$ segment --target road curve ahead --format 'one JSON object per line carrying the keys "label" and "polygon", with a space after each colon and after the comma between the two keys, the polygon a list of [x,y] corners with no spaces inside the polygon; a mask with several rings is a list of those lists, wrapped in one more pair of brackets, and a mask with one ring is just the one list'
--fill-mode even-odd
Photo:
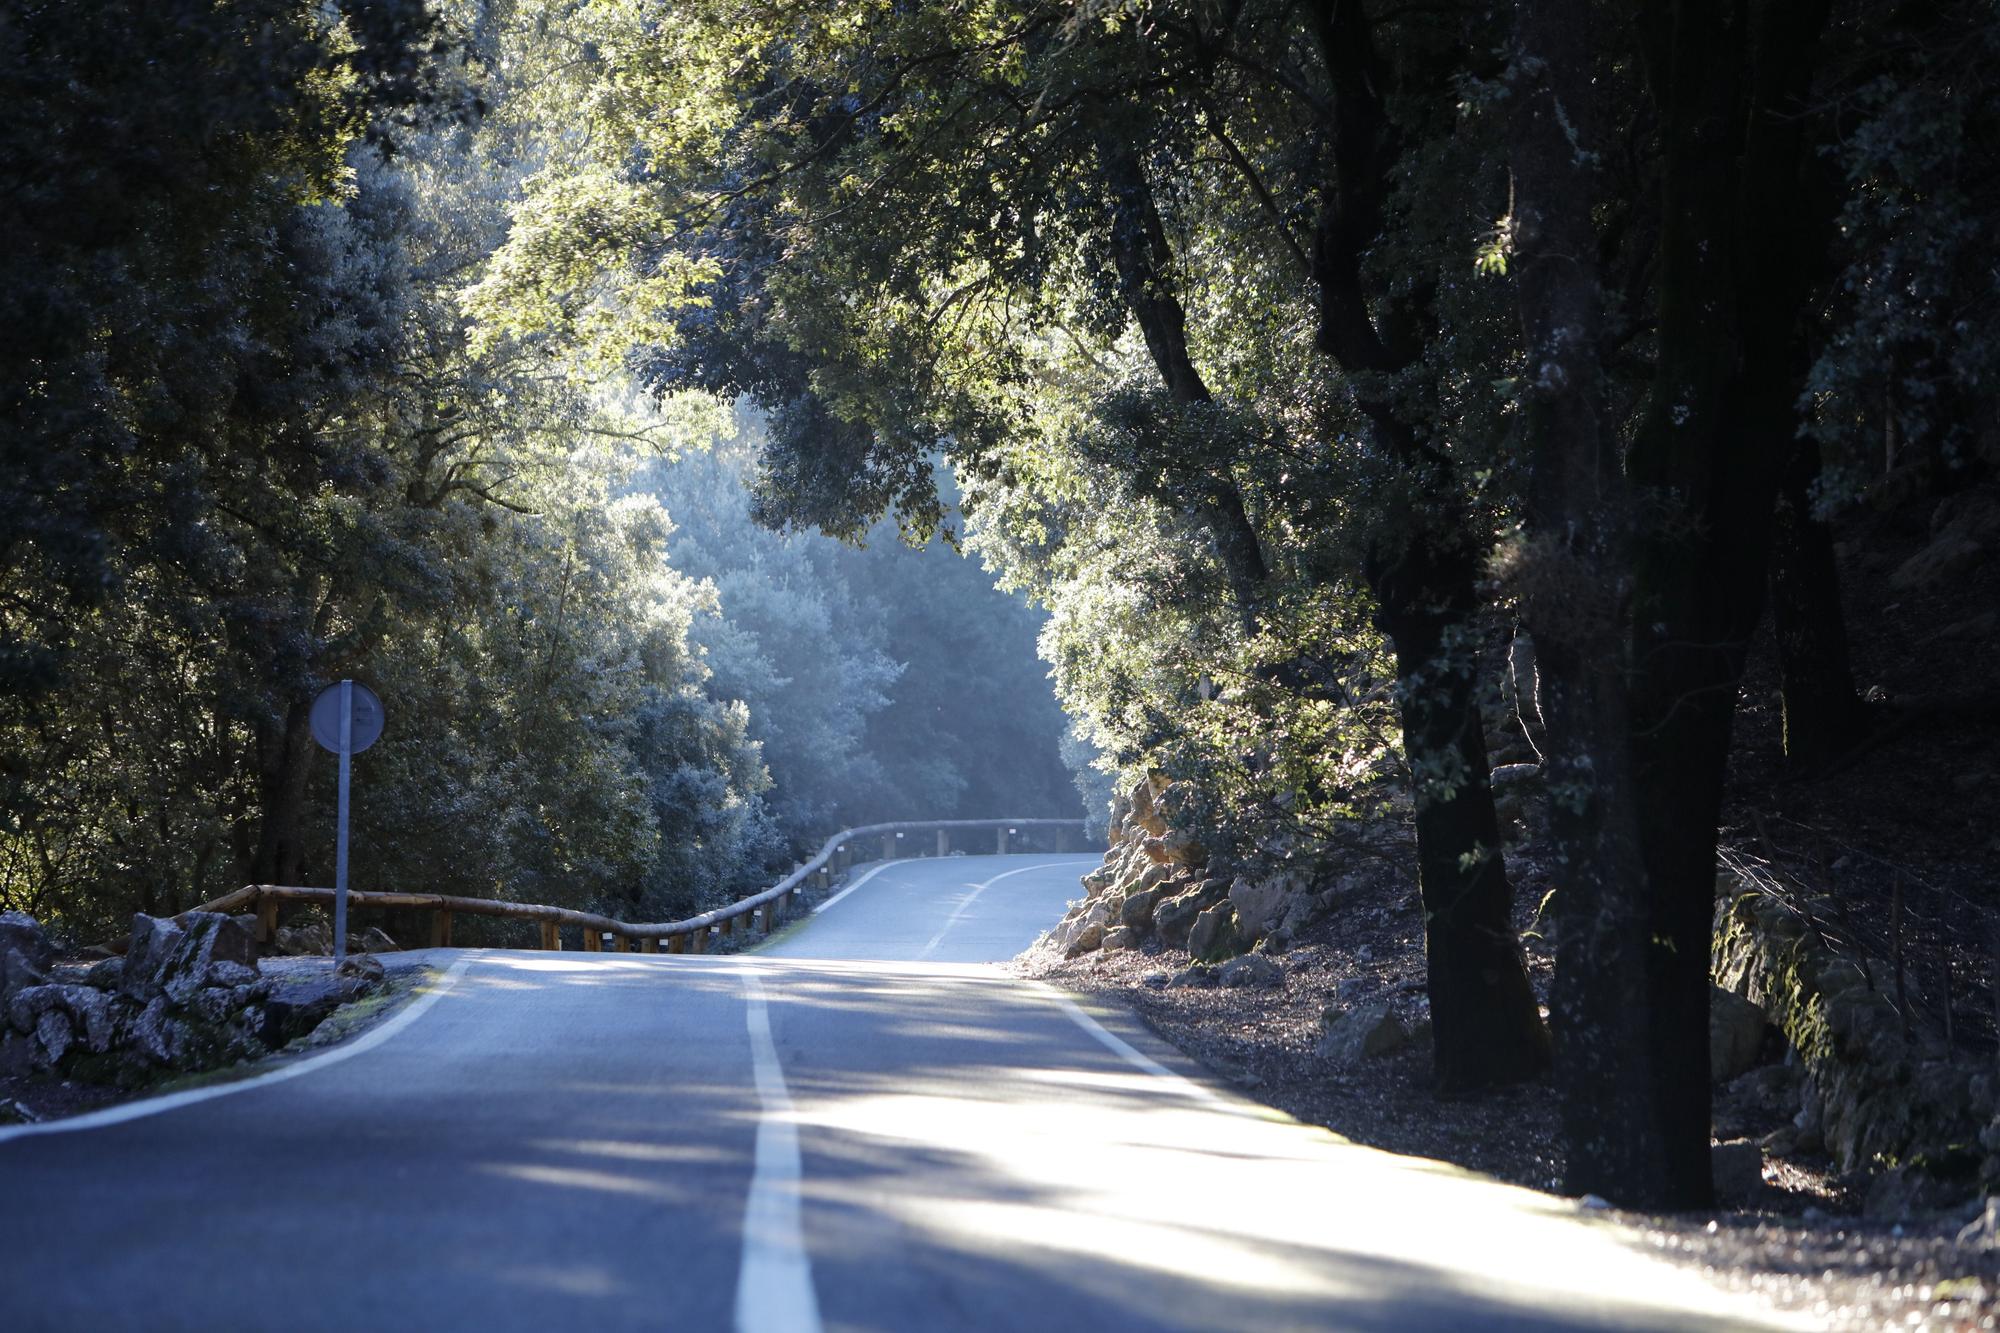
{"label": "road curve ahead", "polygon": [[0,1329],[650,1328],[791,1333],[877,1330],[1666,1329],[1752,1326],[1751,1312],[1556,1202],[1442,1167],[1357,1147],[1233,1097],[1134,1025],[974,960],[1011,956],[1056,915],[1087,859],[1022,856],[894,862],[762,953],[732,958],[489,952],[439,955],[458,975],[424,1010],[378,1042],[290,1077],[112,1124],[26,1135],[0,1130]]}

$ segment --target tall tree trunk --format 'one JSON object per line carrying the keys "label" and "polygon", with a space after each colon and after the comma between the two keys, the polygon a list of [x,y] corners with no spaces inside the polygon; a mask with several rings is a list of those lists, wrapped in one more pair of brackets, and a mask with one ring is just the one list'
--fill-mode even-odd
{"label": "tall tree trunk", "polygon": [[305,797],[311,757],[310,699],[293,702],[280,722],[258,724],[255,745],[258,832],[256,850],[248,870],[248,883],[297,884],[302,864]]}
{"label": "tall tree trunk", "polygon": [[1716,841],[1737,694],[1747,645],[1762,612],[1777,484],[1795,428],[1796,377],[1789,372],[1816,228],[1802,215],[1803,105],[1823,7],[1772,3],[1758,9],[1758,32],[1745,33],[1741,8],[1714,0],[1683,0],[1655,11],[1647,61],[1664,135],[1655,381],[1630,456],[1632,477],[1665,512],[1639,543],[1634,594],[1633,748],[1651,913],[1647,970],[1651,1114],[1643,1133],[1658,1140],[1656,1159],[1583,1165],[1619,1201],[1662,1208],[1704,1207],[1711,1196],[1709,1155],[1708,1004]]}
{"label": "tall tree trunk", "polygon": [[1790,764],[1806,769],[1824,764],[1854,745],[1867,724],[1869,712],[1854,684],[1831,532],[1813,513],[1811,491],[1823,467],[1819,447],[1812,439],[1795,441],[1777,501],[1770,588],[1781,688],[1784,755]]}
{"label": "tall tree trunk", "polygon": [[1418,541],[1403,549],[1393,562],[1371,563],[1370,577],[1380,608],[1378,619],[1396,654],[1404,751],[1413,779],[1420,894],[1425,916],[1425,946],[1436,1084],[1447,1095],[1519,1080],[1548,1068],[1549,1042],[1512,920],[1513,894],[1502,856],[1502,840],[1488,779],[1489,765],[1478,698],[1477,657],[1464,633],[1476,609],[1475,551]]}
{"label": "tall tree trunk", "polygon": [[[1173,277],[1173,256],[1149,181],[1133,145],[1107,122],[1097,137],[1098,160],[1112,206],[1110,242],[1125,301],[1139,327],[1170,400],[1188,408],[1212,403],[1212,394],[1194,362],[1188,344],[1185,313]],[[1225,573],[1246,639],[1259,632],[1268,567],[1239,487],[1224,466],[1203,466],[1199,459],[1162,458],[1152,461],[1175,482],[1176,500],[1188,501],[1211,533],[1216,555]]]}
{"label": "tall tree trunk", "polygon": [[[1441,1088],[1452,1091],[1534,1077],[1549,1067],[1549,1044],[1512,922],[1512,899],[1493,802],[1473,653],[1478,580],[1485,553],[1449,456],[1422,439],[1386,398],[1365,398],[1360,404],[1377,447],[1420,480],[1421,503],[1387,521],[1365,570],[1381,623],[1397,656],[1406,760],[1416,778],[1418,856],[1426,933],[1435,1065]],[[1323,0],[1310,11],[1315,38],[1332,84],[1331,149],[1311,254],[1320,350],[1347,375],[1396,374],[1419,360],[1429,313],[1382,292],[1379,313],[1371,308],[1363,258],[1384,227],[1383,192],[1399,154],[1381,92],[1387,85],[1364,6],[1356,0]]]}
{"label": "tall tree trunk", "polygon": [[1534,638],[1538,685],[1550,739],[1544,767],[1551,792],[1550,819],[1561,875],[1553,905],[1558,960],[1551,1009],[1569,1192],[1617,1195],[1628,1180],[1644,1178],[1663,1152],[1649,1111],[1658,1095],[1647,1051],[1648,880],[1639,855],[1639,823],[1630,755],[1628,627],[1632,509],[1615,432],[1607,420],[1602,368],[1603,296],[1592,212],[1600,195],[1596,166],[1603,152],[1592,80],[1593,8],[1588,0],[1522,0],[1517,6],[1510,129],[1514,269],[1528,368],[1525,396],[1530,476],[1527,516],[1529,539],[1514,555],[1513,580]]}

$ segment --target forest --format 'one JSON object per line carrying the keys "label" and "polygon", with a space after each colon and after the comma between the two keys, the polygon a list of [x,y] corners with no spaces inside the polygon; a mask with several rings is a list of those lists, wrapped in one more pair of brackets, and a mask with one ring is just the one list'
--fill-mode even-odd
{"label": "forest", "polygon": [[[1987,3],[1179,0],[746,3],[742,0],[205,0],[0,10],[0,552],[0,899],[81,933],[249,882],[294,883],[326,859],[328,765],[312,759],[305,709],[328,680],[366,678],[408,728],[367,772],[365,881],[665,916],[758,883],[818,835],[873,818],[1104,813],[1114,780],[1170,779],[1168,818],[1234,865],[1336,858],[1356,829],[1389,818],[1412,829],[1439,1089],[1457,1095],[1553,1073],[1562,1107],[1566,1191],[1670,1208],[1708,1199],[1710,947],[1719,843],[1752,650],[1770,653],[1786,770],[1824,775],[1913,714],[1857,668],[1840,584],[1856,518],[1919,503],[1931,528],[1924,628],[1990,648],[2000,336],[1998,18]],[[1524,964],[1487,734],[1505,708],[1529,722],[1560,871],[1540,913],[1556,962],[1544,1016]],[[1930,710],[1990,728],[1989,699]]]}

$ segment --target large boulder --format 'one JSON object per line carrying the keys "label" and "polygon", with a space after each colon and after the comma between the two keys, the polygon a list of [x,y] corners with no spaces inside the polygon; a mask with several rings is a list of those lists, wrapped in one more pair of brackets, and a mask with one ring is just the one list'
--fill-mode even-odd
{"label": "large boulder", "polygon": [[0,956],[13,950],[38,971],[45,972],[54,963],[55,951],[45,932],[35,918],[19,911],[0,912]]}
{"label": "large boulder", "polygon": [[1322,1035],[1314,1053],[1336,1065],[1351,1066],[1366,1058],[1390,1054],[1410,1044],[1412,1033],[1385,1001],[1374,1001],[1345,1009],[1331,1008],[1322,1015]]}
{"label": "large boulder", "polygon": [[16,947],[0,942],[0,1003],[19,990],[43,984],[48,980],[46,970]]}
{"label": "large boulder", "polygon": [[310,922],[300,925],[280,928],[276,933],[275,945],[278,952],[287,955],[327,955],[332,953],[332,933],[324,923]]}
{"label": "large boulder", "polygon": [[1202,911],[1193,922],[1188,935],[1188,951],[1195,959],[1205,962],[1219,962],[1244,953],[1254,944],[1254,938],[1241,927],[1233,907],[1226,899]]}
{"label": "large boulder", "polygon": [[1253,953],[1236,958],[1221,967],[1218,978],[1222,986],[1229,987],[1278,988],[1284,985],[1285,969],[1282,964],[1267,956]]}
{"label": "large boulder", "polygon": [[1158,903],[1154,912],[1153,923],[1158,938],[1170,947],[1187,947],[1193,926],[1203,911],[1226,899],[1228,882],[1220,879],[1211,879]]}
{"label": "large boulder", "polygon": [[208,983],[209,968],[215,963],[230,963],[255,970],[255,945],[251,932],[240,919],[219,913],[189,912],[175,920],[136,915],[120,985],[124,994],[142,1004],[161,993],[176,1003],[184,1003]]}
{"label": "large boulder", "polygon": [[283,981],[273,986],[262,1007],[262,1039],[267,1046],[277,1048],[309,1033],[339,1006],[365,996],[371,988],[365,981],[351,976],[317,976]]}
{"label": "large boulder", "polygon": [[185,933],[174,920],[142,914],[136,914],[119,982],[122,993],[143,1005],[162,992],[169,973],[185,941]]}
{"label": "large boulder", "polygon": [[1768,1020],[1763,1009],[1749,999],[1717,986],[1711,985],[1710,1032],[1711,1078],[1716,1084],[1727,1082],[1746,1072],[1757,1064],[1763,1047]]}
{"label": "large boulder", "polygon": [[1254,935],[1263,935],[1274,929],[1284,920],[1290,899],[1290,884],[1288,879],[1278,878],[1257,882],[1238,877],[1229,889],[1229,899],[1244,927]]}
{"label": "large boulder", "polygon": [[1121,911],[1121,925],[1143,932],[1152,929],[1156,910],[1169,894],[1165,886],[1156,886],[1126,896]]}

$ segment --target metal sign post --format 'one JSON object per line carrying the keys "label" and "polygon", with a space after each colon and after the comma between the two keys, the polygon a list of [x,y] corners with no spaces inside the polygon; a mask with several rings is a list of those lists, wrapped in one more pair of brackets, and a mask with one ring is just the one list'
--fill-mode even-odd
{"label": "metal sign post", "polygon": [[350,775],[352,755],[368,748],[381,736],[385,713],[379,698],[365,686],[346,679],[326,689],[316,698],[311,713],[311,728],[317,743],[339,756],[334,937],[333,945],[336,970],[345,963],[347,948]]}

